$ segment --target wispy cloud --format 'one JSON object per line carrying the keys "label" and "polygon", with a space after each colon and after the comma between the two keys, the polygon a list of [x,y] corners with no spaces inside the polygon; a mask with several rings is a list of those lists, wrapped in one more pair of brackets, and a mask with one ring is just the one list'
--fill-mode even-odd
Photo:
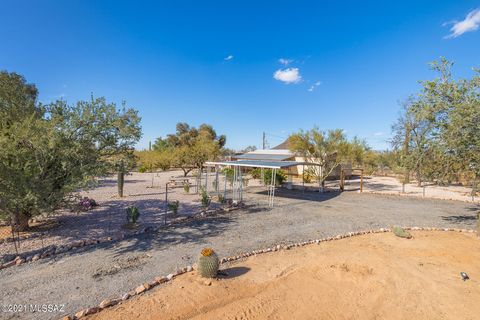
{"label": "wispy cloud", "polygon": [[321,81],[318,81],[316,82],[308,88],[309,93],[310,92],[313,92],[316,88],[317,87],[321,85]]}
{"label": "wispy cloud", "polygon": [[458,37],[467,32],[475,31],[479,29],[480,23],[480,9],[475,9],[467,14],[466,18],[461,21],[454,21],[443,24],[445,25],[454,24],[450,29],[451,33],[444,38],[454,38]]}
{"label": "wispy cloud", "polygon": [[229,61],[233,59],[235,57],[233,55],[229,55],[223,59],[225,60],[223,61]]}
{"label": "wispy cloud", "polygon": [[280,81],[284,82],[286,84],[296,83],[300,82],[302,78],[301,76],[298,68],[287,68],[285,69],[280,69],[276,71],[273,75],[273,78]]}
{"label": "wispy cloud", "polygon": [[382,132],[376,132],[375,131],[374,136],[382,136],[385,134]]}
{"label": "wispy cloud", "polygon": [[292,62],[294,61],[291,59],[280,58],[279,60],[278,58],[278,62],[286,66]]}

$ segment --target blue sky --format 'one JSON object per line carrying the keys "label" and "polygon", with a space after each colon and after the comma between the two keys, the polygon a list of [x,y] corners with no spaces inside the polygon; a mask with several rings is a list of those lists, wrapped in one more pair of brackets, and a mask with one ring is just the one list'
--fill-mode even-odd
{"label": "blue sky", "polygon": [[18,72],[38,86],[42,103],[62,98],[70,103],[89,98],[91,93],[119,103],[123,100],[141,112],[144,136],[138,147],[145,148],[149,141],[172,132],[179,121],[197,125],[204,123],[212,124],[218,133],[227,135],[227,147],[239,149],[249,145],[261,146],[262,131],[266,131],[270,146],[281,142],[282,138],[301,128],[307,129],[317,125],[322,129],[343,128],[350,137],[356,135],[366,139],[374,149],[387,149],[391,125],[399,113],[398,102],[419,89],[418,80],[433,78],[426,63],[443,56],[455,61],[456,76],[472,76],[471,67],[480,67],[480,20],[480,1],[399,1],[395,3],[358,1],[222,1],[144,2],[140,1],[29,1],[3,0],[0,5],[0,69]]}

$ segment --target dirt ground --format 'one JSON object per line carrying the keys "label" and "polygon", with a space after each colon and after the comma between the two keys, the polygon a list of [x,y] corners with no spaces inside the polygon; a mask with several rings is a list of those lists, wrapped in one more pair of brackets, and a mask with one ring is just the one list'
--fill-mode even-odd
{"label": "dirt ground", "polygon": [[[393,177],[387,177],[373,176],[364,178],[364,187],[363,192],[370,193],[388,194],[415,197],[423,197],[432,199],[453,200],[480,203],[480,193],[472,199],[471,192],[471,188],[459,185],[443,186],[431,184],[426,184],[425,189],[419,186],[415,183],[406,184],[404,190],[399,180]],[[349,181],[347,188],[359,188],[359,179]]]}
{"label": "dirt ground", "polygon": [[[476,214],[480,208],[470,203],[455,201],[445,201],[351,192],[323,194],[279,189],[276,195],[275,207],[269,209],[262,206],[249,207],[217,216],[196,219],[153,233],[143,234],[126,239],[88,247],[6,269],[0,270],[0,305],[17,304],[65,304],[64,314],[71,314],[88,307],[93,307],[106,298],[118,298],[138,285],[150,281],[155,277],[169,274],[180,268],[194,263],[201,249],[206,246],[215,247],[220,257],[226,257],[261,248],[333,236],[349,232],[388,227],[392,225],[476,229]],[[60,319],[64,313],[24,313],[1,313],[0,319]],[[265,193],[250,192],[246,195],[248,203],[266,201]]]}
{"label": "dirt ground", "polygon": [[[396,238],[392,233],[367,235],[252,257],[228,267],[226,271],[229,275],[207,285],[193,272],[178,277],[168,284],[113,308],[104,310],[90,319],[222,319],[478,319],[480,311],[480,242],[475,235],[450,232],[413,232],[413,239]],[[463,282],[460,275],[463,270],[472,278]]]}
{"label": "dirt ground", "polygon": [[[173,178],[183,177],[182,171],[167,171],[158,173],[141,173],[135,172],[126,176],[125,185],[125,197],[117,198],[117,187],[115,177],[101,179],[96,188],[80,193],[96,200],[99,206],[90,211],[80,213],[61,210],[58,214],[38,223],[30,232],[20,234],[24,236],[32,233],[40,236],[23,241],[19,247],[19,254],[32,255],[51,245],[63,245],[74,241],[105,237],[113,237],[123,234],[130,234],[136,231],[123,228],[126,220],[125,209],[129,206],[136,206],[140,209],[139,228],[164,225],[165,199],[165,184]],[[364,177],[364,193],[373,193],[417,197],[423,197],[423,189],[412,184],[406,185],[405,193],[402,193],[402,186],[395,178],[385,177]],[[201,208],[200,198],[196,191],[196,177],[188,177],[192,186],[188,194],[181,187],[169,189],[168,201],[180,201],[179,217],[189,216],[199,212]],[[457,200],[470,202],[469,188],[458,186],[443,187],[437,186],[427,186],[424,198]],[[0,244],[0,258],[5,255],[11,256],[17,253],[17,249],[12,242]],[[346,190],[353,192],[359,191],[360,179],[347,180]],[[259,185],[259,181],[251,179],[245,188],[245,192],[263,190]],[[226,188],[227,197],[231,196],[231,187],[220,175],[219,188],[220,193]],[[11,231],[9,227],[0,227],[0,239],[11,238]],[[215,173],[210,173],[208,180],[209,191],[214,191]],[[338,181],[327,181],[328,190],[338,191]],[[266,205],[268,197],[264,196],[255,198],[255,203]],[[217,197],[213,197],[212,207],[220,206]],[[315,183],[305,185],[313,189],[319,187]],[[296,181],[297,186],[301,188],[301,182]],[[205,174],[201,183],[205,185]],[[247,197],[247,202],[252,203],[251,199]],[[477,204],[480,198],[476,198]],[[281,192],[280,187],[277,192]]]}

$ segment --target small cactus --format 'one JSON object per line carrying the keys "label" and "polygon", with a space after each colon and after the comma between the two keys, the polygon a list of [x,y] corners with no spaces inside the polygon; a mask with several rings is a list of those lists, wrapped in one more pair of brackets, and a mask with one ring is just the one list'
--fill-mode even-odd
{"label": "small cactus", "polygon": [[480,212],[478,212],[477,215],[477,237],[479,237],[480,239]]}
{"label": "small cactus", "polygon": [[218,257],[216,253],[210,248],[204,248],[201,252],[200,256],[199,256],[197,265],[200,276],[206,278],[215,278],[217,274],[219,268],[220,262]]}
{"label": "small cactus", "polygon": [[179,206],[179,202],[177,199],[176,201],[170,202],[168,204],[168,209],[172,211],[173,216],[177,216]]}
{"label": "small cactus", "polygon": [[401,227],[397,226],[395,226],[392,228],[392,232],[397,236],[402,238],[406,238],[408,239],[412,238],[412,236],[409,232],[405,230]]}
{"label": "small cactus", "polygon": [[128,207],[126,210],[127,218],[127,222],[133,224],[135,224],[136,223],[138,219],[140,214],[139,209],[135,206],[131,206],[133,207]]}
{"label": "small cactus", "polygon": [[201,195],[200,193],[202,208],[204,212],[207,210],[211,203],[211,198],[208,193],[205,189],[206,188],[201,188]]}

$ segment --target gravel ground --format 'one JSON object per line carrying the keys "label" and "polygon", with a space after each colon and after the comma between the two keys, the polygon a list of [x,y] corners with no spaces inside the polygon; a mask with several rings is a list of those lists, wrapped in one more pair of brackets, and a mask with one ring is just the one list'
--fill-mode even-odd
{"label": "gravel ground", "polygon": [[[77,240],[85,240],[104,237],[114,237],[121,234],[131,234],[136,230],[129,230],[122,227],[125,223],[125,208],[134,205],[140,209],[141,215],[139,221],[142,227],[164,225],[165,193],[165,184],[174,177],[182,177],[183,173],[179,171],[167,171],[156,173],[141,173],[135,172],[126,176],[125,185],[125,198],[117,198],[117,190],[116,177],[101,179],[98,186],[92,190],[81,192],[82,196],[87,196],[96,200],[100,206],[88,212],[78,213],[62,210],[58,215],[48,218],[56,227],[50,229],[46,232],[41,232],[42,236],[21,241],[19,253],[25,256],[32,256],[50,245],[61,245],[70,243]],[[368,192],[416,197],[423,197],[423,190],[412,184],[406,185],[405,193],[401,193],[402,187],[397,179],[389,177],[364,177],[364,193]],[[199,212],[201,208],[200,199],[196,192],[196,177],[188,177],[192,185],[190,194],[185,193],[183,188],[170,188],[168,197],[169,201],[179,200],[180,205],[179,216],[188,216]],[[441,187],[437,186],[428,186],[425,193],[427,198],[433,198],[466,201],[471,201],[469,188],[458,186]],[[11,259],[17,255],[15,245],[11,243],[0,244],[0,261],[5,260],[3,256]],[[357,177],[347,181],[346,190],[359,190],[361,180]],[[2,228],[0,232],[0,238],[11,237],[10,228]],[[209,190],[214,190],[215,173],[211,173],[208,180]],[[327,187],[332,190],[338,190],[338,181],[327,181]],[[248,189],[259,185],[259,181],[250,179]],[[220,174],[219,186],[221,191],[225,187],[224,180]],[[318,188],[317,183],[310,183],[305,185],[313,190]],[[213,200],[212,207],[220,205]],[[301,185],[300,181],[296,181],[297,186]],[[206,181],[203,176],[202,185]],[[231,188],[227,183],[227,191]]]}
{"label": "gravel ground", "polygon": [[[125,209],[130,206],[137,206],[141,213],[139,220],[141,227],[164,225],[165,197],[165,184],[173,177],[184,176],[180,171],[168,171],[159,173],[132,173],[125,177],[124,198],[117,197],[117,183],[115,177],[100,180],[98,186],[91,190],[81,192],[81,196],[87,196],[96,200],[99,206],[87,212],[78,213],[65,210],[59,210],[56,215],[46,218],[57,226],[43,233],[41,237],[37,237],[21,241],[20,254],[33,256],[49,245],[63,245],[79,240],[85,240],[104,237],[112,237],[122,234],[130,234],[137,230],[129,230],[122,227],[126,221]],[[179,216],[187,216],[197,213],[201,210],[200,197],[194,192],[196,187],[192,186],[190,194],[186,194],[182,188],[169,188],[168,201],[178,200],[180,204],[179,211]],[[16,250],[13,243],[0,244],[0,258],[4,255],[15,255]],[[195,178],[189,177],[191,183],[195,184]],[[10,237],[10,229],[4,228]]]}
{"label": "gravel ground", "polygon": [[[158,275],[165,275],[180,267],[193,264],[201,248],[207,245],[216,249],[220,256],[227,256],[280,243],[289,243],[359,230],[384,227],[393,225],[474,228],[476,224],[476,212],[480,209],[475,205],[461,202],[421,199],[356,193],[352,192],[320,194],[316,193],[284,190],[276,191],[276,208],[268,209],[261,205],[253,206],[221,216],[197,220],[161,231],[157,234],[143,235],[116,243],[81,249],[73,253],[1,270],[0,275],[1,286],[0,298],[2,306],[10,304],[65,304],[65,313],[72,313],[86,307],[94,306],[107,297],[115,297]],[[28,313],[0,313],[1,319],[57,319],[62,313]],[[265,203],[265,193],[261,192],[246,194],[249,203]]]}

